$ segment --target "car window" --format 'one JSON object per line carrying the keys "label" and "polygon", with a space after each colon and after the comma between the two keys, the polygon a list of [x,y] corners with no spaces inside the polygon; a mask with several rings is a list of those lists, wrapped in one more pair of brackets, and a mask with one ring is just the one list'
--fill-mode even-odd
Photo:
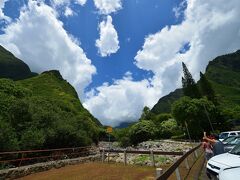
{"label": "car window", "polygon": [[228,137],[223,140],[222,142],[223,142],[227,143],[231,141],[236,137],[231,136],[233,137]]}
{"label": "car window", "polygon": [[236,142],[236,144],[239,144],[240,143],[240,139],[237,139]]}
{"label": "car window", "polygon": [[226,139],[224,138],[228,137],[228,133],[222,133],[219,135],[219,139]]}
{"label": "car window", "polygon": [[229,142],[228,144],[233,145],[238,144],[239,141],[238,140],[240,139],[236,138],[235,139]]}
{"label": "car window", "polygon": [[240,144],[239,144],[235,146],[229,153],[233,154],[240,155]]}
{"label": "car window", "polygon": [[230,136],[235,136],[237,134],[235,133],[230,133]]}

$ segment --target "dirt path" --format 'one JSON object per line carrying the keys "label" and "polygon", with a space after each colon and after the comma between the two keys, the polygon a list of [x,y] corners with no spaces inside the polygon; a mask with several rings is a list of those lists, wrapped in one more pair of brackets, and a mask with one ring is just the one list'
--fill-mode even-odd
{"label": "dirt path", "polygon": [[70,165],[62,168],[49,170],[49,171],[42,172],[34,174],[21,178],[19,179],[22,180],[59,180],[63,179],[72,180],[90,180],[117,180],[121,179],[128,180],[134,180],[134,179],[138,180],[143,179],[150,180],[155,179],[155,168],[149,167],[129,166],[125,166],[121,164],[113,164],[91,163],[83,163],[85,164],[74,165]]}

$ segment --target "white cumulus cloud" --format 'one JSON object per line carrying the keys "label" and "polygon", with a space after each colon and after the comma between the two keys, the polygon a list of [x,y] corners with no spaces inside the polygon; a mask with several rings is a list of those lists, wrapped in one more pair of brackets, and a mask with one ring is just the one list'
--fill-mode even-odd
{"label": "white cumulus cloud", "polygon": [[67,17],[75,15],[74,14],[74,13],[70,7],[66,7],[65,10],[64,15]]}
{"label": "white cumulus cloud", "polygon": [[140,117],[143,107],[146,106],[153,107],[156,98],[161,93],[154,88],[153,88],[149,80],[135,81],[132,80],[131,73],[127,72],[122,80],[115,80],[114,84],[110,85],[106,83],[96,89],[94,89],[88,93],[88,97],[83,104],[85,108],[86,108],[98,118],[103,124],[108,125],[117,126],[123,122],[131,122],[136,121]]}
{"label": "white cumulus cloud", "polygon": [[58,69],[66,80],[75,86],[80,96],[83,97],[84,88],[92,81],[92,75],[96,73],[96,68],[91,64],[91,60],[87,58],[83,50],[75,40],[64,30],[62,22],[57,19],[55,11],[50,7],[43,3],[39,4],[35,1],[30,0],[27,7],[22,10],[17,21],[10,24],[4,29],[4,34],[0,35],[0,44],[2,45],[12,52],[18,57],[26,62],[30,66],[32,71],[36,72],[40,72],[53,69]]}
{"label": "white cumulus cloud", "polygon": [[99,10],[100,14],[104,14],[107,15],[117,11],[121,9],[122,7],[122,1],[120,0],[94,0],[94,3],[97,9]]}
{"label": "white cumulus cloud", "polygon": [[87,0],[50,0],[51,4],[51,5],[59,15],[63,15],[67,17],[72,16],[77,14],[77,12],[74,12],[72,8],[70,7],[72,7],[76,4],[81,5],[79,6],[84,6],[86,4]]}
{"label": "white cumulus cloud", "polygon": [[57,6],[70,3],[70,0],[51,0],[51,2],[53,5]]}
{"label": "white cumulus cloud", "polygon": [[78,5],[84,6],[86,4],[87,0],[75,0],[75,3],[80,4]]}
{"label": "white cumulus cloud", "polygon": [[[176,66],[181,66],[179,62],[183,61],[186,62],[195,78],[198,78],[199,71],[204,71],[206,66],[210,60],[219,55],[232,52],[240,48],[240,21],[238,20],[240,16],[240,12],[238,7],[240,7],[240,1],[236,0],[233,0],[226,4],[224,0],[214,1],[216,0],[187,0],[187,7],[184,13],[185,15],[185,19],[181,24],[163,28],[163,29],[156,33],[146,37],[144,44],[141,50],[139,50],[135,58],[136,64],[139,68],[152,71],[162,82],[167,76],[170,81],[169,83],[173,82],[175,87],[181,83],[173,81],[181,75],[181,68],[177,68]],[[171,72],[167,69],[179,69],[174,75],[170,75]],[[181,51],[186,45],[187,43],[190,47],[181,53]],[[167,92],[172,89],[166,89]]]}
{"label": "white cumulus cloud", "polygon": [[52,5],[56,6],[65,5],[69,5],[71,3],[80,4],[78,5],[84,6],[86,4],[87,0],[51,0]]}
{"label": "white cumulus cloud", "polygon": [[99,54],[103,57],[109,56],[110,54],[115,53],[118,51],[119,47],[119,43],[117,31],[115,29],[112,23],[112,19],[111,16],[108,15],[105,21],[104,19],[99,25],[100,34],[100,38],[96,40],[96,47],[98,47]]}

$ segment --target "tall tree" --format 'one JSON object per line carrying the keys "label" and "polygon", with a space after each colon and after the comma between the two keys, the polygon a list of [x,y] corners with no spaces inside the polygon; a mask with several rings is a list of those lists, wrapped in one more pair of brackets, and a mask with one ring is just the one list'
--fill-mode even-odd
{"label": "tall tree", "polygon": [[[212,124],[215,124],[214,128],[217,129],[222,125],[222,121],[218,123],[219,119],[218,118],[217,110],[213,103],[205,98],[196,99],[192,99],[189,97],[185,96],[174,102],[172,106],[172,112],[174,119],[176,119],[177,123],[183,127],[186,127],[185,123],[186,123],[191,137],[194,138],[199,138],[202,136],[202,132],[204,131],[208,132],[212,131],[212,127],[211,129]],[[209,119],[207,118],[205,112],[204,114],[205,110],[209,113]],[[208,120],[210,119],[211,121]]]}
{"label": "tall tree", "polygon": [[211,84],[205,75],[201,72],[200,73],[200,79],[199,81],[200,89],[202,96],[206,96],[208,100],[212,101],[216,106],[218,103],[216,98],[215,91],[213,89]]}
{"label": "tall tree", "polygon": [[142,111],[141,118],[139,119],[145,119],[149,112],[150,112],[150,108],[146,106],[145,106]]}
{"label": "tall tree", "polygon": [[145,106],[142,111],[142,113],[140,119],[141,120],[149,120],[154,118],[154,114],[151,112],[149,107]]}
{"label": "tall tree", "polygon": [[182,83],[183,91],[185,96],[188,96],[192,98],[201,98],[201,94],[197,86],[197,85],[194,80],[186,65],[182,62],[183,71],[184,77],[182,77]]}

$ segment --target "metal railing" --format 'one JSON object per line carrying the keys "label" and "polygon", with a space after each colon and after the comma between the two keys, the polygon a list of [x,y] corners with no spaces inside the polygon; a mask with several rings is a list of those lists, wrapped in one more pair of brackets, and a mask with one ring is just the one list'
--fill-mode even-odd
{"label": "metal railing", "polygon": [[[107,162],[109,162],[109,159],[110,153],[123,153],[124,155],[123,159],[125,166],[127,163],[127,154],[149,154],[151,158],[151,163],[154,168],[155,166],[155,160],[154,155],[167,155],[182,156],[178,159],[164,172],[163,171],[161,168],[157,168],[156,170],[157,178],[155,179],[160,180],[165,180],[169,178],[175,171],[176,175],[176,178],[179,180],[181,179],[181,177],[179,169],[180,164],[184,161],[185,161],[185,169],[187,170],[187,174],[189,173],[192,167],[199,156],[198,152],[197,151],[201,146],[201,144],[198,144],[197,146],[186,152],[174,152],[160,151],[146,150],[142,151],[136,150],[120,150],[104,149],[100,149],[100,153],[102,158],[102,162],[105,162],[106,155],[107,153]],[[192,154],[194,154],[194,157],[188,157]],[[192,163],[188,163],[191,161],[188,160],[192,159],[193,162]]]}
{"label": "metal railing", "polygon": [[93,147],[89,146],[84,147],[65,148],[53,149],[48,149],[32,150],[16,151],[4,152],[0,152],[0,168],[9,167],[18,167],[23,165],[27,165],[46,161],[64,159],[69,158],[73,158],[82,156],[86,156],[92,153],[91,148]]}
{"label": "metal railing", "polygon": [[[185,160],[185,162],[186,170],[187,168],[189,172],[191,168],[189,165],[187,158],[188,158],[193,152],[196,159],[194,160],[197,160],[198,155],[197,151],[201,146],[201,144],[198,145],[192,149],[187,152],[182,156],[173,164],[162,174],[160,173],[158,178],[157,176],[157,180],[165,180],[169,178],[174,172],[176,172],[176,176],[178,180],[182,179],[181,178],[180,173],[178,168],[183,161]],[[193,166],[194,162],[192,165]]]}
{"label": "metal railing", "polygon": [[[27,165],[54,160],[58,160],[63,159],[80,157],[87,156],[92,154],[96,154],[90,145],[85,147],[65,148],[54,149],[32,150],[18,151],[4,152],[0,152],[0,168],[9,167],[17,167]],[[197,145],[197,146],[186,152],[180,152],[182,151],[174,152],[163,151],[143,150],[140,151],[136,150],[120,150],[104,149],[100,149],[101,157],[103,163],[105,161],[106,153],[108,153],[107,157],[109,162],[109,153],[123,153],[124,155],[123,161],[126,166],[127,162],[127,154],[148,154],[151,158],[152,164],[155,168],[155,160],[154,155],[170,155],[179,156],[181,157],[164,172],[161,170],[157,177],[158,180],[163,180],[168,179],[175,171],[178,180],[180,179],[179,165],[185,160],[186,169],[190,170],[193,164],[191,166],[188,162],[188,159],[191,154],[194,154],[195,160],[197,159],[198,155],[197,151],[202,144]]]}

